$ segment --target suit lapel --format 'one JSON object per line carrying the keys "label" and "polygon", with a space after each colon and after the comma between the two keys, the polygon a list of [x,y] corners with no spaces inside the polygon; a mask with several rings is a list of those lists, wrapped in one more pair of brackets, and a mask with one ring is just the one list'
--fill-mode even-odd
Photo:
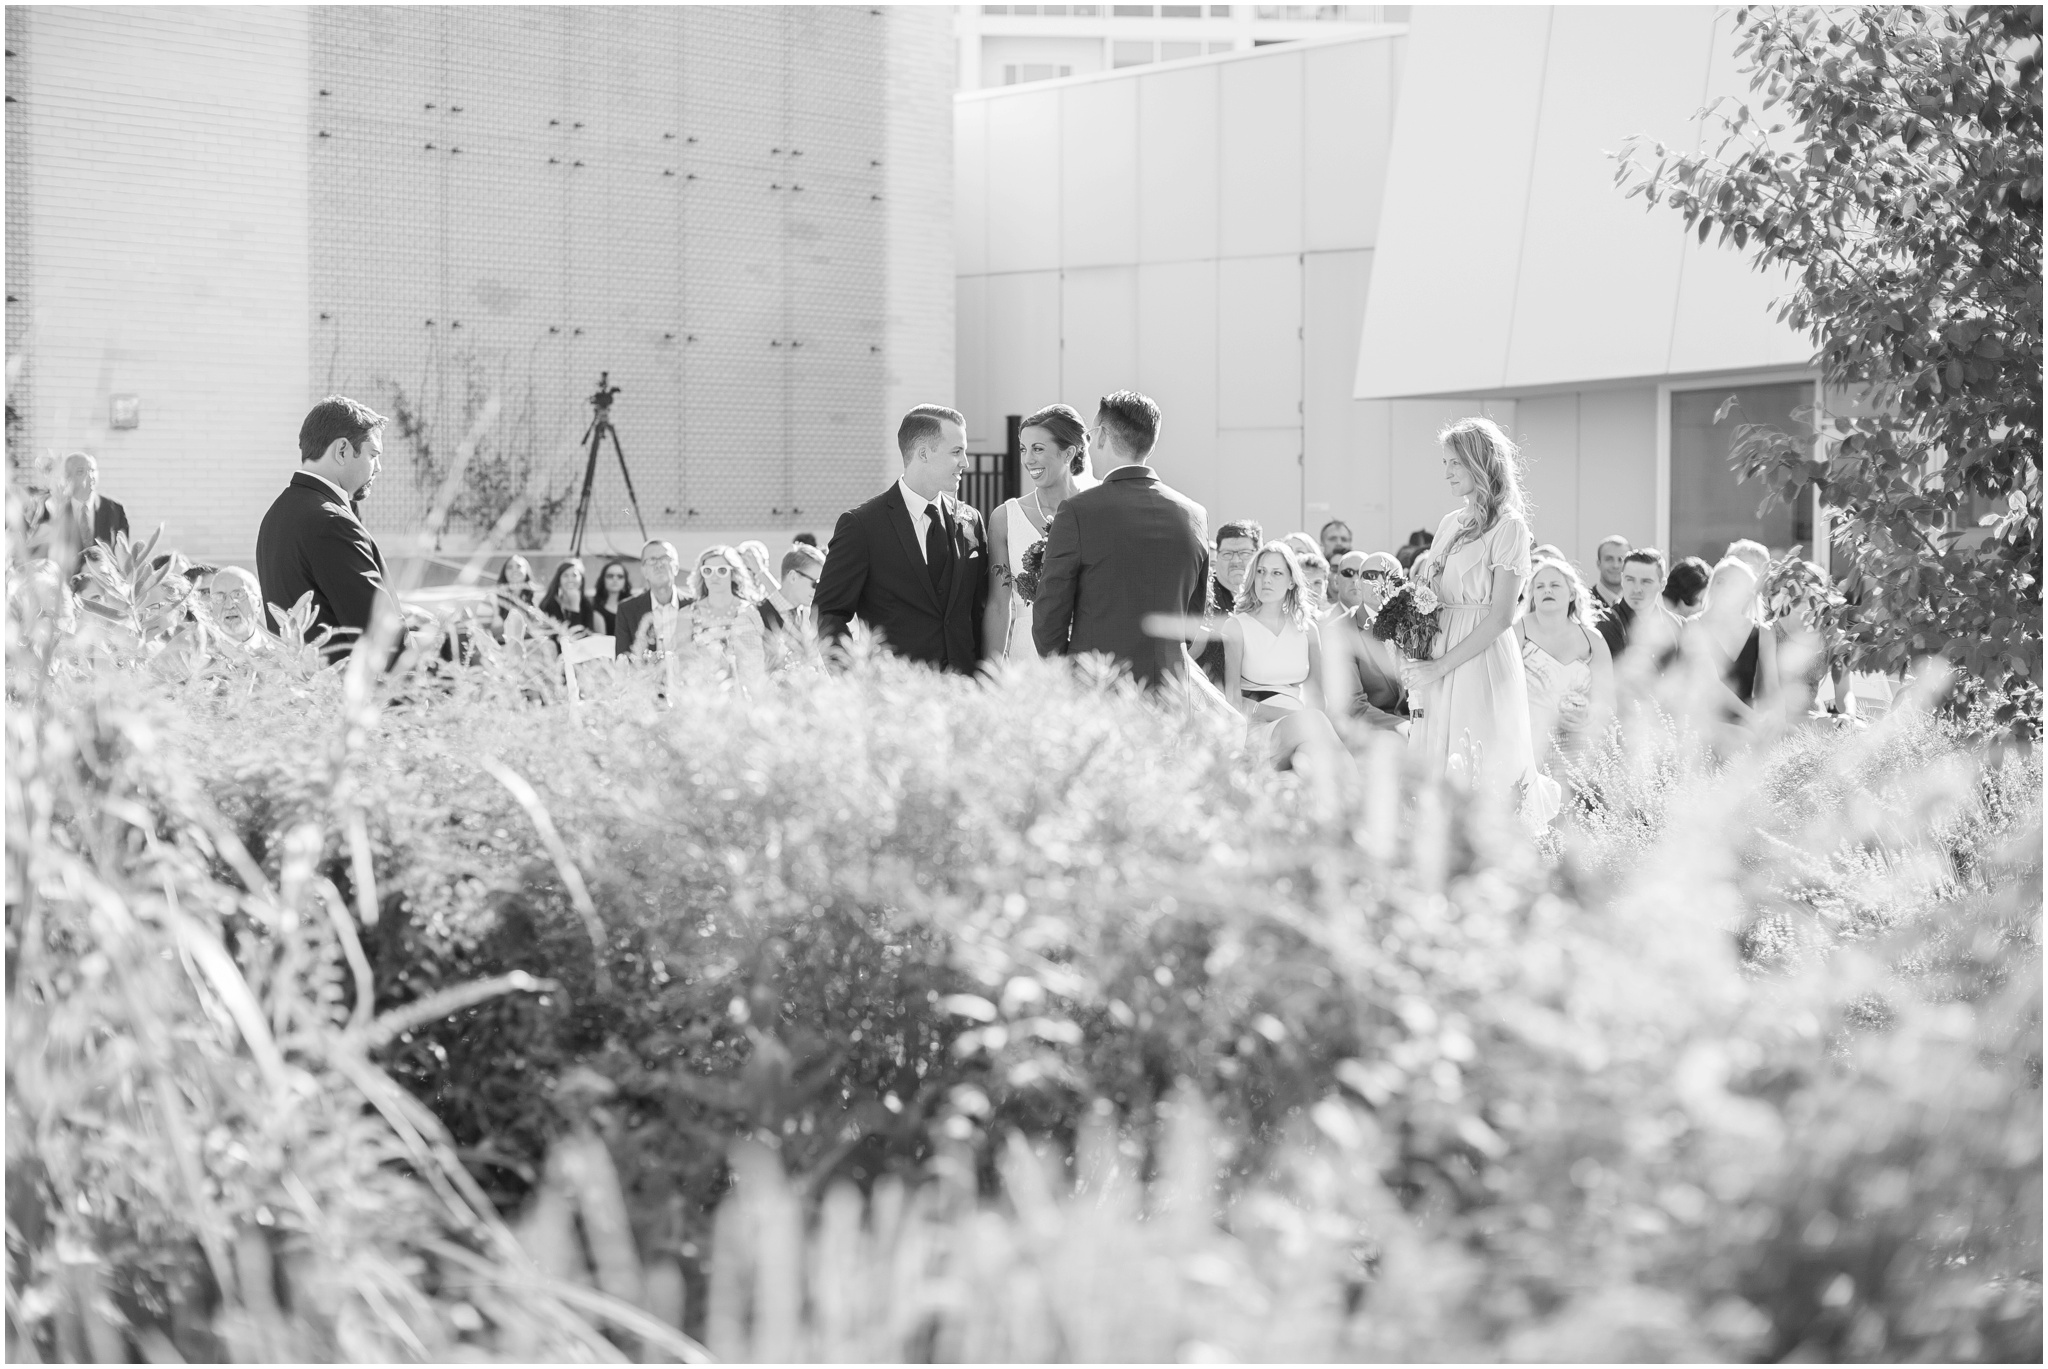
{"label": "suit lapel", "polygon": [[933,610],[944,613],[938,591],[931,583],[929,571],[912,518],[903,498],[900,483],[891,487],[884,498],[888,516],[897,533],[915,580],[929,599]]}

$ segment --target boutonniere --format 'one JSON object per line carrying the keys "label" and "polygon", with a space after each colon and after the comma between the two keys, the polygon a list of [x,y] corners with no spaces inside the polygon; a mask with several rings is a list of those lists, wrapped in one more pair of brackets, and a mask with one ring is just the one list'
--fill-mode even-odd
{"label": "boutonniere", "polygon": [[958,521],[960,533],[970,553],[979,553],[982,549],[981,535],[977,524],[962,515]]}

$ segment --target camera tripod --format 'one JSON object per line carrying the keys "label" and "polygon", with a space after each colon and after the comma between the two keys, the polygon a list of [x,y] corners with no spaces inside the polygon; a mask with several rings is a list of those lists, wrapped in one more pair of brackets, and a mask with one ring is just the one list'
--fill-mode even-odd
{"label": "camera tripod", "polygon": [[608,371],[601,372],[599,385],[588,401],[593,407],[594,415],[582,440],[588,444],[585,473],[573,523],[569,549],[571,557],[580,557],[587,524],[596,468],[602,443],[607,436],[618,459],[625,485],[644,543],[647,531],[624,455],[610,417],[611,405],[620,388],[608,384]]}

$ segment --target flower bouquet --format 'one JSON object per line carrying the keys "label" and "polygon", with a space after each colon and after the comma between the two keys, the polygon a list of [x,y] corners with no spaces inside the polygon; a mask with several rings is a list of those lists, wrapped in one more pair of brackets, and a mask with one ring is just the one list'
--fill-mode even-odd
{"label": "flower bouquet", "polygon": [[1425,585],[1410,581],[1394,591],[1380,608],[1372,623],[1372,634],[1380,640],[1390,642],[1406,657],[1416,660],[1432,660],[1439,627],[1438,619],[1440,602],[1436,594]]}
{"label": "flower bouquet", "polygon": [[1047,540],[1051,524],[1048,518],[1045,530],[1024,552],[1021,559],[1021,568],[1014,581],[1016,593],[1021,600],[1027,604],[1033,603],[1039,590],[1040,580],[1047,551]]}

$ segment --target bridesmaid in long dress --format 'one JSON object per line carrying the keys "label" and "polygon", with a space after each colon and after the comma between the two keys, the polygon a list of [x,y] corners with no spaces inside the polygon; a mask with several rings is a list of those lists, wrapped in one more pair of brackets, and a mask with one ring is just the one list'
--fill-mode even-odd
{"label": "bridesmaid in long dress", "polygon": [[1088,436],[1080,416],[1069,405],[1057,404],[1032,413],[1020,426],[1021,460],[1027,487],[1024,495],[1000,504],[989,521],[990,561],[997,591],[989,594],[984,621],[984,642],[997,644],[991,655],[1034,657],[1031,605],[1016,594],[1016,577],[1023,572],[1023,554],[1044,536],[1046,525],[1068,497],[1096,483],[1088,477]]}
{"label": "bridesmaid in long dress", "polygon": [[1524,672],[1513,626],[1522,589],[1530,574],[1532,545],[1520,481],[1518,450],[1491,419],[1469,418],[1451,424],[1439,434],[1446,482],[1464,505],[1442,519],[1430,550],[1417,562],[1417,579],[1435,592],[1441,604],[1437,658],[1410,666],[1409,686],[1422,718],[1410,732],[1410,748],[1433,774],[1459,769],[1476,785],[1517,788],[1520,813],[1533,824],[1547,822],[1560,808],[1560,787],[1536,769]]}

